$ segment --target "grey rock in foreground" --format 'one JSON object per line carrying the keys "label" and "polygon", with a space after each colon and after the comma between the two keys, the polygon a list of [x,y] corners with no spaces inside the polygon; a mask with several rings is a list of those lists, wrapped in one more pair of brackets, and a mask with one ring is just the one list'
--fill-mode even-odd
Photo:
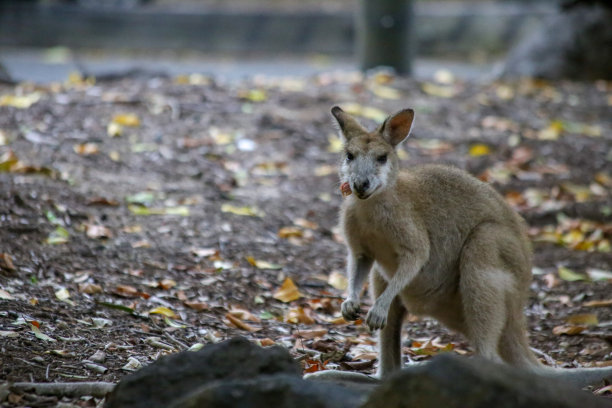
{"label": "grey rock in foreground", "polygon": [[546,79],[572,79],[581,80],[612,79],[612,9],[599,6],[579,6],[566,11],[555,17],[533,36],[529,37],[510,52],[509,56],[501,72],[501,77],[534,77]]}
{"label": "grey rock in foreground", "polygon": [[134,373],[123,378],[107,399],[106,408],[128,407],[133,408],[167,408],[171,403],[207,383],[221,379],[228,380],[254,378],[259,376],[282,373],[287,376],[300,377],[301,371],[299,365],[294,361],[286,350],[280,347],[261,348],[242,338],[234,338],[220,343],[208,346],[197,352],[186,351],[164,357]]}
{"label": "grey rock in foreground", "polygon": [[383,382],[369,397],[363,408],[401,408],[405,407],[434,408],[444,407],[449,408],[566,408],[572,407],[585,408],[611,407],[609,400],[596,397],[587,392],[573,388],[561,381],[544,378],[509,366],[498,364],[479,358],[468,359],[449,354],[443,354],[433,359],[430,363],[402,370]]}
{"label": "grey rock in foreground", "polygon": [[234,407],[249,408],[357,408],[364,402],[366,394],[331,383],[323,383],[304,380],[298,377],[281,374],[262,376],[251,379],[241,379],[226,381],[217,381],[204,386],[178,401],[168,408],[230,408]]}
{"label": "grey rock in foreground", "polygon": [[234,338],[217,344],[210,345],[197,352],[186,351],[164,357],[134,373],[123,378],[107,399],[106,408],[216,408],[233,407],[256,408],[351,408],[359,406],[365,399],[364,392],[350,390],[340,385],[328,383],[315,383],[301,379],[301,367],[295,362],[286,349],[277,346],[262,348],[242,338]]}

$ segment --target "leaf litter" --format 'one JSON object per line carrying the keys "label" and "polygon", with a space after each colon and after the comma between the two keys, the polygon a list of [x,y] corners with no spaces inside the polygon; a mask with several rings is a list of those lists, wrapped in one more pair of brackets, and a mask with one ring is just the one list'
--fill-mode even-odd
{"label": "leaf litter", "polygon": [[[431,82],[422,83],[379,72],[366,77],[359,73],[323,74],[297,81],[246,81],[239,85],[221,84],[205,76],[191,75],[174,79],[110,81],[102,83],[76,76],[57,86],[0,85],[4,105],[0,113],[0,206],[7,227],[1,230],[0,277],[1,335],[10,352],[8,380],[62,381],[67,375],[113,382],[161,354],[197,347],[241,334],[264,346],[279,344],[287,347],[307,372],[336,368],[373,373],[376,368],[375,341],[361,321],[346,323],[339,312],[346,281],[343,271],[346,253],[335,226],[342,197],[335,167],[343,144],[330,126],[329,107],[336,103],[375,127],[409,95],[419,119],[413,135],[402,148],[401,163],[452,162],[493,184],[528,221],[535,250],[535,264],[543,273],[535,275],[527,311],[533,346],[564,363],[590,364],[609,349],[610,251],[612,203],[609,161],[611,125],[607,119],[610,85],[536,82],[469,84],[441,71]],[[472,353],[461,337],[446,330],[430,319],[410,317],[404,331],[406,360],[426,359],[440,352]],[[104,370],[80,364],[96,350],[105,350]],[[84,338],[93,349],[83,350],[78,343],[59,339]],[[49,369],[30,364],[37,356],[46,359]],[[17,137],[25,129],[36,129],[37,136]],[[59,94],[72,101],[68,106],[55,103]],[[582,109],[572,109],[567,100],[581,100]],[[9,116],[19,115],[20,129]],[[364,298],[364,312],[372,304]],[[74,132],[86,126],[86,135]]]}

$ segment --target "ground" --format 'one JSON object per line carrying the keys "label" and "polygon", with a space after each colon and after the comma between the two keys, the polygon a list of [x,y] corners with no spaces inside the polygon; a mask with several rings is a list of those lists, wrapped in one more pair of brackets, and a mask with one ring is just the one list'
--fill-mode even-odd
{"label": "ground", "polygon": [[[427,162],[454,164],[491,183],[527,219],[534,244],[534,279],[526,309],[531,343],[545,363],[563,366],[611,364],[611,328],[612,144],[611,83],[547,83],[527,80],[503,83],[464,83],[440,71],[437,82],[420,82],[379,73],[365,78],[357,73],[322,74],[314,77],[277,80],[258,78],[238,83],[220,83],[202,76],[121,78],[99,83],[76,77],[64,84],[0,86],[0,381],[21,382],[118,381],[132,370],[166,354],[240,335],[268,344],[285,345],[309,372],[326,367],[372,372],[376,365],[372,337],[361,323],[349,324],[340,319],[345,251],[336,223],[341,197],[335,168],[341,147],[328,109],[337,104],[359,116],[368,127],[384,119],[384,115],[408,106],[416,110],[415,130],[400,152],[404,167]],[[462,336],[448,332],[434,321],[410,316],[404,332],[405,360],[420,360],[444,350],[467,354],[473,351]],[[3,406],[55,406],[58,398],[12,393]],[[80,406],[94,406],[100,401],[83,399],[71,401]]]}

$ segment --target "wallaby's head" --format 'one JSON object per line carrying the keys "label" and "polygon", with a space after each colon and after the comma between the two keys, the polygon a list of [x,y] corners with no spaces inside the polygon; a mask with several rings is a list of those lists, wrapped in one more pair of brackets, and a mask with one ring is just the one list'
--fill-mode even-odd
{"label": "wallaby's head", "polygon": [[342,183],[348,182],[352,190],[358,198],[365,199],[394,185],[398,171],[398,159],[395,149],[410,133],[414,117],[414,110],[406,109],[389,116],[379,128],[374,131],[370,132],[365,129],[351,116],[336,106],[331,111],[338,123],[345,140],[344,155],[340,169],[340,177]]}

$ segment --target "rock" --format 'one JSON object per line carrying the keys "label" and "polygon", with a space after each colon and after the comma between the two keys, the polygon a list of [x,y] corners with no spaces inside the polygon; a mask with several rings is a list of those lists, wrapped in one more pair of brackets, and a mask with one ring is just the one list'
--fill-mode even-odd
{"label": "rock", "polygon": [[227,381],[219,381],[207,384],[169,407],[170,408],[230,408],[234,407],[249,408],[355,408],[360,406],[368,395],[364,392],[351,389],[334,384],[304,380],[300,378],[283,374],[275,374],[249,379],[239,379]]}
{"label": "rock", "polygon": [[552,18],[544,27],[521,43],[511,51],[501,71],[501,77],[535,77],[547,79],[574,79],[581,80],[612,79],[612,25],[612,9],[597,5],[573,7]]}
{"label": "rock", "polygon": [[186,351],[166,356],[130,375],[123,378],[109,396],[105,405],[106,408],[167,408],[171,402],[179,399],[208,383],[222,379],[226,380],[249,379],[264,375],[281,374],[299,379],[301,374],[301,369],[286,350],[278,346],[262,348],[251,343],[243,338],[234,338],[223,342],[207,346],[196,352]]}
{"label": "rock", "polygon": [[495,363],[479,358],[468,359],[449,354],[443,354],[436,357],[429,363],[415,367],[403,369],[386,380],[370,395],[363,408],[397,408],[404,407],[437,408],[441,407],[450,408],[567,408],[574,407],[587,408],[610,407],[609,403],[587,392],[570,387],[563,382],[546,378],[515,368]]}

